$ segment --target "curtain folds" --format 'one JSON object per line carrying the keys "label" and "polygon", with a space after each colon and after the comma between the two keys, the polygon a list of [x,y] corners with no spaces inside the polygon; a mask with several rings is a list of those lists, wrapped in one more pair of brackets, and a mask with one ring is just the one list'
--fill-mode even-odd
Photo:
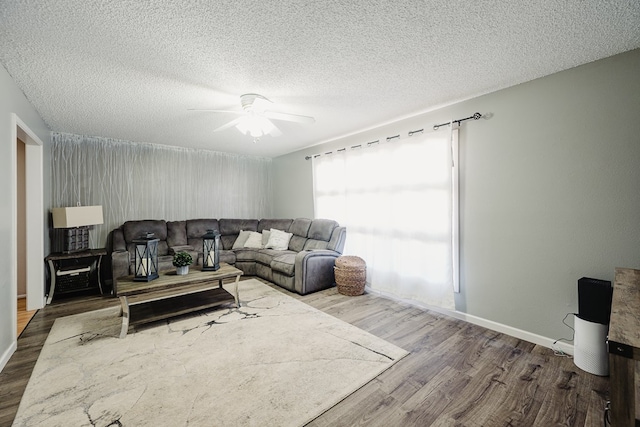
{"label": "curtain folds", "polygon": [[367,263],[367,282],[372,289],[399,297],[454,310],[453,293],[453,265],[452,158],[452,138],[457,136],[457,130],[446,129],[414,136],[407,140],[385,143],[371,147],[347,150],[313,158],[314,205],[316,217],[334,218],[348,229],[345,253],[361,256]]}
{"label": "curtain folds", "polygon": [[196,218],[255,218],[272,217],[272,192],[271,159],[242,156],[204,150],[197,150],[62,133],[52,133],[52,207],[84,205],[103,205],[104,224],[96,226],[90,234],[90,247],[104,247],[109,232],[127,220],[148,219],[182,220]]}

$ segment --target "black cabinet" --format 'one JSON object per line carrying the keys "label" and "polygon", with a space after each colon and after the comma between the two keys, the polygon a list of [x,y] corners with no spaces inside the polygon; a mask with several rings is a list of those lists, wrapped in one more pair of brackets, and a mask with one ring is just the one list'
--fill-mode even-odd
{"label": "black cabinet", "polygon": [[53,253],[44,258],[49,268],[50,283],[47,301],[47,304],[50,304],[55,293],[59,294],[66,293],[83,291],[91,289],[99,289],[103,294],[100,271],[103,256],[107,254],[106,249],[92,249],[73,253]]}

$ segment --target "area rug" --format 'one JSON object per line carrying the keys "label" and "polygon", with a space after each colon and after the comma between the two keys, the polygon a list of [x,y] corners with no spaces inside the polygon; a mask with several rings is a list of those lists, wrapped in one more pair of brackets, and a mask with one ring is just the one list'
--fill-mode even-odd
{"label": "area rug", "polygon": [[19,407],[13,426],[301,426],[312,420],[387,369],[408,353],[404,350],[282,293],[256,280],[240,281],[241,308],[222,308],[133,328],[124,339],[118,339],[121,322],[117,307],[56,319],[39,357]]}

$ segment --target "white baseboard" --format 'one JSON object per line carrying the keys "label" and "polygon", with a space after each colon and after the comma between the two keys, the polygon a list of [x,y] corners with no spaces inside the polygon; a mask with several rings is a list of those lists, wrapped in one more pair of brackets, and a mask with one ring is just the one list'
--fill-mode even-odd
{"label": "white baseboard", "polygon": [[3,353],[1,358],[0,359],[0,372],[3,372],[2,371],[17,348],[17,341],[13,341],[12,345]]}
{"label": "white baseboard", "polygon": [[485,319],[480,317],[457,311],[453,311],[449,315],[458,319],[498,332],[542,346],[549,348],[555,351],[560,351],[566,354],[573,355],[573,345],[565,342],[555,342],[556,340],[527,331],[516,328],[493,321]]}
{"label": "white baseboard", "polygon": [[367,292],[379,295],[392,300],[436,312],[483,327],[498,332],[539,345],[570,355],[574,355],[574,348],[572,344],[562,342],[527,331],[476,316],[454,310],[450,310],[439,307],[432,306],[412,300],[403,299],[387,293],[371,289],[367,286],[366,288]]}

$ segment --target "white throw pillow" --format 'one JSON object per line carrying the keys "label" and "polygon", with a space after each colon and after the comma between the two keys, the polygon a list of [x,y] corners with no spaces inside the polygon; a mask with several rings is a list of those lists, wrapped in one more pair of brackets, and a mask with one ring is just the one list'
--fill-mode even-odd
{"label": "white throw pillow", "polygon": [[287,250],[289,242],[293,234],[282,231],[277,229],[271,228],[270,232],[270,236],[265,248],[268,248],[276,250]]}
{"label": "white throw pillow", "polygon": [[243,248],[246,242],[250,235],[251,231],[246,231],[240,230],[239,234],[234,243],[232,247],[232,249],[238,249]]}
{"label": "white throw pillow", "polygon": [[244,245],[245,248],[254,248],[259,249],[263,247],[262,242],[262,237],[261,233],[255,232],[251,232],[251,233]]}

